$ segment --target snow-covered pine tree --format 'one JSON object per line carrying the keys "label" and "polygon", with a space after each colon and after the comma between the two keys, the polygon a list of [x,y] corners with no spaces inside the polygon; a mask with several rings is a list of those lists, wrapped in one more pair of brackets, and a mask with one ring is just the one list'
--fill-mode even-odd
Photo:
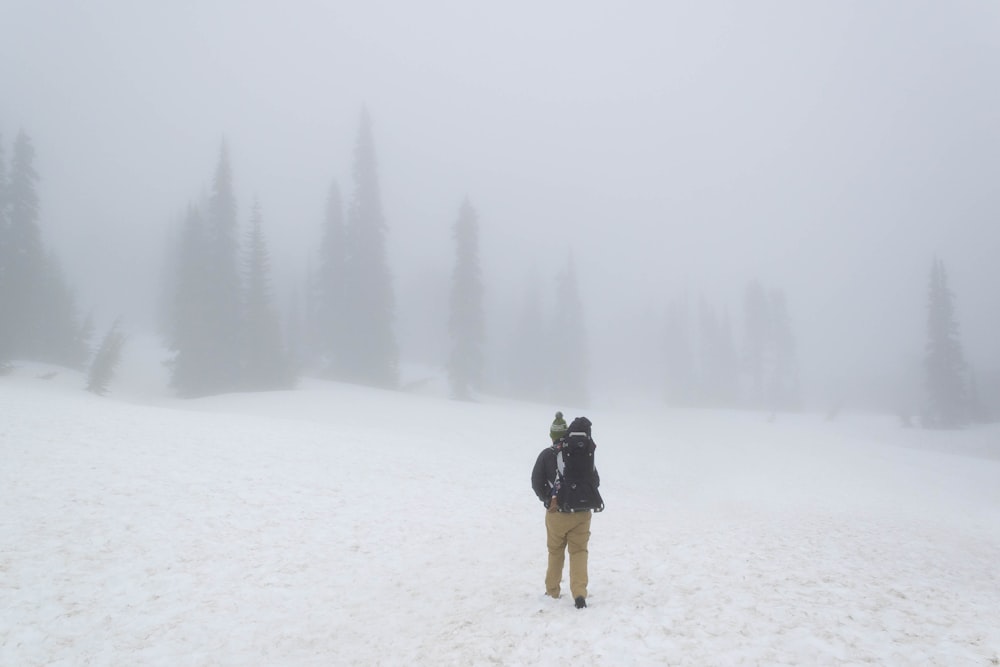
{"label": "snow-covered pine tree", "polygon": [[448,375],[452,396],[459,399],[469,399],[473,390],[482,389],[485,335],[484,310],[484,293],[481,268],[479,260],[479,238],[478,217],[467,197],[460,206],[459,214],[453,228],[453,237],[456,243],[455,263],[452,275],[449,327],[451,345],[448,366]]}

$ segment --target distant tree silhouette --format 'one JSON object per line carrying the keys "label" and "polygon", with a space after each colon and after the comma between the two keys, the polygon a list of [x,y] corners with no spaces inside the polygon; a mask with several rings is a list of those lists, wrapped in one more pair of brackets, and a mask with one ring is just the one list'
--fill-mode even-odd
{"label": "distant tree silhouette", "polygon": [[167,364],[171,369],[171,385],[183,396],[196,396],[210,393],[207,375],[212,363],[211,357],[214,349],[206,324],[209,320],[212,304],[204,285],[209,278],[206,227],[204,217],[197,206],[189,205],[174,257],[176,261],[172,283],[174,291],[167,318],[167,347],[175,354]]}
{"label": "distant tree silhouette", "polygon": [[208,200],[206,222],[206,278],[203,287],[210,305],[205,324],[206,340],[210,349],[209,365],[206,369],[204,390],[209,394],[230,391],[238,387],[241,375],[240,360],[241,288],[238,259],[239,253],[237,216],[228,146],[223,142],[210,196]]}
{"label": "distant tree silhouette", "polygon": [[461,205],[458,218],[453,228],[453,234],[456,244],[455,263],[452,275],[449,328],[451,344],[448,366],[448,374],[452,394],[455,398],[468,399],[472,390],[480,390],[482,386],[484,361],[485,330],[484,313],[484,293],[478,246],[479,233],[477,214],[467,198]]}
{"label": "distant tree silhouette", "polygon": [[120,322],[116,320],[103,338],[88,371],[86,390],[99,395],[104,395],[108,389],[120,360],[122,350],[127,338],[120,328]]}
{"label": "distant tree silhouette", "polygon": [[966,367],[963,356],[955,313],[954,296],[948,285],[947,273],[942,260],[935,258],[932,265],[928,286],[927,337],[924,364],[928,404],[924,421],[924,426],[938,428],[959,428],[968,422],[967,387],[965,377]]}
{"label": "distant tree silhouette", "polygon": [[556,281],[556,302],[554,308],[554,319],[551,340],[549,376],[553,379],[550,392],[551,398],[557,402],[581,408],[588,406],[590,394],[588,384],[589,367],[588,348],[588,334],[577,279],[574,259],[570,252],[565,270],[558,275]]}
{"label": "distant tree silhouette", "polygon": [[385,244],[386,226],[382,210],[374,144],[369,114],[366,109],[362,114],[354,158],[354,191],[348,211],[345,239],[347,251],[345,259],[344,348],[347,352],[337,362],[342,377],[349,381],[378,386],[395,388],[398,384],[398,350],[393,329],[394,297]]}
{"label": "distant tree silhouette", "polygon": [[10,358],[21,357],[53,362],[80,368],[88,356],[88,330],[79,323],[74,296],[56,258],[43,245],[39,223],[40,206],[37,191],[38,174],[35,168],[35,151],[30,139],[22,130],[16,138],[8,177],[0,178],[0,287],[0,300],[4,321],[2,338],[3,356]]}
{"label": "distant tree silhouette", "polygon": [[168,347],[176,353],[169,363],[172,368],[171,383],[182,396],[210,395],[239,389],[242,375],[241,356],[243,348],[241,336],[242,297],[239,267],[239,246],[237,238],[236,202],[232,186],[232,175],[227,144],[223,141],[210,195],[203,211],[194,205],[189,208],[176,253],[172,321],[168,329]]}
{"label": "distant tree silhouette", "polygon": [[262,218],[259,203],[255,202],[252,209],[250,224],[246,239],[244,312],[242,334],[242,367],[241,388],[249,390],[262,390],[282,388],[290,385],[292,380],[290,364],[282,343],[279,318],[274,306],[270,283],[270,259],[262,229]]}

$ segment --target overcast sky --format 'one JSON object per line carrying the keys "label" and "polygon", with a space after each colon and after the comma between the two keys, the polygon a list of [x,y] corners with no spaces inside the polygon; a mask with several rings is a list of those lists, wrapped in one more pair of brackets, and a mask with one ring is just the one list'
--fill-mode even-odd
{"label": "overcast sky", "polygon": [[[334,178],[349,197],[352,153],[361,107],[371,112],[399,301],[451,271],[450,228],[466,195],[480,214],[485,279],[494,304],[518,299],[531,266],[548,282],[573,248],[595,346],[621,336],[654,337],[667,300],[681,293],[726,309],[739,325],[745,284],[753,278],[786,291],[804,374],[818,378],[842,370],[898,369],[922,355],[926,279],[935,253],[949,269],[967,356],[979,367],[1000,367],[1000,4],[992,0],[906,1],[559,2],[175,0],[171,2],[0,0],[0,127],[7,156],[16,131],[26,130],[36,144],[44,233],[77,285],[81,306],[107,319],[134,306],[132,290],[155,290],[165,228],[209,185],[223,136],[230,145],[242,222],[259,197],[279,283],[294,281],[314,254],[327,187]],[[401,328],[413,319],[401,304]]]}

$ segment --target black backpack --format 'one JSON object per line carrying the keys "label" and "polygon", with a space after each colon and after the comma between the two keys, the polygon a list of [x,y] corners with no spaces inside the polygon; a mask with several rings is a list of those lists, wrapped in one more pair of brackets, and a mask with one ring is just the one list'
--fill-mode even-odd
{"label": "black backpack", "polygon": [[557,454],[557,465],[559,486],[557,500],[560,511],[571,512],[592,510],[598,513],[604,509],[604,504],[598,489],[597,477],[595,473],[594,454],[596,445],[586,432],[574,430],[571,425],[568,435],[564,438]]}

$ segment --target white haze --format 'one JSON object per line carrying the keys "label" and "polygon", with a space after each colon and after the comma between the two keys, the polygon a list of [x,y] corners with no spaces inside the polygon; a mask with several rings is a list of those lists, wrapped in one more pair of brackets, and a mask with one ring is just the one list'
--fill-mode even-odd
{"label": "white haze", "polygon": [[363,105],[372,116],[397,294],[397,333],[405,357],[432,358],[442,343],[444,291],[452,256],[450,228],[466,195],[480,214],[491,343],[503,342],[530,272],[536,270],[548,293],[571,248],[580,270],[596,384],[648,383],[665,302],[683,293],[728,311],[739,333],[743,289],[750,278],[786,291],[805,387],[824,400],[850,376],[866,380],[899,374],[919,361],[924,341],[925,283],[933,255],[941,256],[949,271],[967,356],[975,368],[1000,368],[1000,262],[1000,124],[1000,5],[993,2],[551,2],[547,3],[182,1],[165,3],[4,0],[0,26],[0,129],[8,157],[11,138],[23,127],[37,146],[43,231],[76,286],[80,305],[105,323],[122,313],[133,330],[151,326],[167,227],[208,187],[223,137],[231,149],[241,220],[245,225],[253,196],[259,197],[273,256],[278,299],[287,300],[314,262],[326,190],[334,177],[349,197],[354,138]]}

